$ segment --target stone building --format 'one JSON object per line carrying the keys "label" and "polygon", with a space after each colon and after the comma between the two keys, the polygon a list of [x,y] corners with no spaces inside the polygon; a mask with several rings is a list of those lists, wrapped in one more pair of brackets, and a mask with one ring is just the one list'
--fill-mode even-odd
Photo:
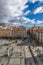
{"label": "stone building", "polygon": [[4,28],[0,29],[0,37],[17,37],[15,38],[22,37],[20,38],[25,37],[23,38],[27,37],[27,32],[26,28],[22,27],[10,26],[5,26],[7,27],[2,27]]}

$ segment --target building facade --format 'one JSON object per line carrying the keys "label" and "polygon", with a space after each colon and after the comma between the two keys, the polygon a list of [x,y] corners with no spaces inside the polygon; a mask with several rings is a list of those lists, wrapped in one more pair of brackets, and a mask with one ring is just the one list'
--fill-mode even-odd
{"label": "building facade", "polygon": [[21,37],[19,38],[25,37],[23,38],[27,37],[27,32],[26,28],[20,27],[11,27],[7,26],[9,27],[5,27],[1,29],[0,30],[0,37],[17,37],[15,38]]}

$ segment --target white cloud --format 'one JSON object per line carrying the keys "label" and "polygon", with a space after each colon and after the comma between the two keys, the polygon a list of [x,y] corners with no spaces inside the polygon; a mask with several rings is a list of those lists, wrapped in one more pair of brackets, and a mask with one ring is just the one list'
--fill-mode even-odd
{"label": "white cloud", "polygon": [[22,17],[23,24],[24,23],[30,23],[30,19],[25,17]]}
{"label": "white cloud", "polygon": [[29,10],[25,12],[24,15],[26,15],[30,13],[30,10]]}
{"label": "white cloud", "polygon": [[39,20],[37,20],[33,19],[32,21],[31,19],[31,24],[37,24],[35,25],[39,24],[43,24],[43,21]]}
{"label": "white cloud", "polygon": [[43,2],[43,0],[29,0],[30,2],[35,3],[37,1]]}
{"label": "white cloud", "polygon": [[30,2],[34,3],[38,0],[30,0]]}
{"label": "white cloud", "polygon": [[43,21],[37,20],[37,23],[35,24],[43,24]]}
{"label": "white cloud", "polygon": [[41,1],[43,2],[43,0],[38,0]]}
{"label": "white cloud", "polygon": [[27,24],[25,23],[32,24],[34,25],[35,24],[43,24],[43,21],[32,19],[32,20],[28,18],[24,17],[22,17],[22,21],[24,22],[21,23]]}
{"label": "white cloud", "polygon": [[36,24],[36,21],[33,19],[29,21],[31,21],[31,24]]}
{"label": "white cloud", "polygon": [[43,9],[40,11],[43,12]]}
{"label": "white cloud", "polygon": [[8,20],[10,18],[5,17],[7,18],[2,18],[4,19],[0,18],[0,23],[9,23]]}
{"label": "white cloud", "polygon": [[24,17],[20,17],[22,18],[19,17],[18,18],[12,19],[13,25],[18,25],[16,24],[20,25],[28,23],[29,24],[35,24],[35,19],[32,19],[32,20],[28,18]]}
{"label": "white cloud", "polygon": [[23,23],[34,24],[35,24],[35,19],[32,19],[32,20],[28,18],[24,17],[22,17]]}
{"label": "white cloud", "polygon": [[20,17],[22,18],[18,17],[19,18],[15,20],[15,22],[13,22],[13,25],[15,25],[19,26],[23,24],[27,24],[26,23],[31,25],[31,24],[35,25],[34,24],[38,25],[36,24],[43,24],[43,21],[32,19],[32,20],[28,18],[24,17]]}
{"label": "white cloud", "polygon": [[9,18],[10,19],[12,17],[17,17],[21,15],[23,15],[23,11],[21,11],[28,7],[29,6],[25,5],[28,0],[0,0],[0,19],[6,20],[5,19],[5,18]]}
{"label": "white cloud", "polygon": [[13,25],[18,26],[22,25],[20,24],[22,23],[14,22]]}
{"label": "white cloud", "polygon": [[33,14],[42,13],[43,11],[43,7],[41,6],[37,8],[36,8],[33,13]]}

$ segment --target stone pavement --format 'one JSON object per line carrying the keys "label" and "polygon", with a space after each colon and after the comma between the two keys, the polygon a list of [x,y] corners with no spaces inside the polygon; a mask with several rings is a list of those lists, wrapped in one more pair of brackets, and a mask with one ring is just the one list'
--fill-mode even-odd
{"label": "stone pavement", "polygon": [[[29,48],[30,47],[25,45],[23,45],[19,46],[18,44],[24,43],[22,40],[17,40],[17,42],[14,40],[9,40],[11,41],[7,40],[0,40],[0,65],[3,65],[1,64],[6,65],[36,65],[33,58]],[[35,55],[38,61],[39,65],[43,65],[43,63],[39,60],[41,59],[37,57],[37,52],[34,50],[38,50],[35,48],[38,48],[38,47],[29,46],[31,47],[34,57]],[[7,48],[10,49],[10,47],[14,48],[9,52],[13,53],[9,56],[5,55],[7,54]],[[39,49],[42,51],[42,48],[41,50],[42,47],[39,47]],[[28,45],[31,44],[29,43],[30,41],[28,43]],[[4,45],[7,44],[9,45]],[[1,45],[1,43],[2,43],[2,44]],[[27,43],[25,43],[25,44],[26,44]],[[41,52],[41,53],[42,53],[43,52]]]}

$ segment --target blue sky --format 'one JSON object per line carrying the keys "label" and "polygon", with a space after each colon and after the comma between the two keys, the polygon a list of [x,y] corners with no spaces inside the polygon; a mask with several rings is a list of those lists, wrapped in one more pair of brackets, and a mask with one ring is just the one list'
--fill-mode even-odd
{"label": "blue sky", "polygon": [[33,14],[33,12],[36,8],[41,7],[43,7],[43,2],[37,1],[35,3],[29,2],[28,1],[26,5],[28,5],[28,6],[24,11],[30,10],[31,12],[30,13],[25,16],[28,17],[31,19],[42,20],[43,22],[43,12],[35,14]]}
{"label": "blue sky", "polygon": [[28,26],[29,27],[34,26],[34,24],[38,26],[43,26],[43,0],[15,0],[17,1],[13,0],[0,0],[0,23],[6,23],[10,25],[24,26]]}
{"label": "blue sky", "polygon": [[[41,26],[43,26],[43,22],[42,24],[43,18],[43,12],[39,12],[35,14],[34,15],[34,10],[39,8],[40,7],[42,7],[43,8],[43,2],[37,1],[35,3],[31,2],[30,3],[29,1],[25,4],[29,6],[25,9],[24,8],[24,12],[28,11],[29,10],[31,12],[26,15],[25,16],[25,17],[31,19],[29,20],[33,20],[34,18],[36,25]],[[37,24],[38,22],[39,21],[42,23]],[[39,9],[39,10],[40,10],[41,9]],[[38,10],[36,10],[36,11],[37,11]],[[32,25],[33,25],[33,24],[32,23]],[[43,9],[42,9],[42,10],[43,10]]]}

